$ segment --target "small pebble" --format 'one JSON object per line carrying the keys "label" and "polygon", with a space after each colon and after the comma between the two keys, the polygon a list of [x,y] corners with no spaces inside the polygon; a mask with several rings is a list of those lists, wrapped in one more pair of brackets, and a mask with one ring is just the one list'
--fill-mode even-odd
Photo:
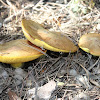
{"label": "small pebble", "polygon": [[0,78],[2,78],[2,77],[6,79],[9,75],[8,74],[1,66],[0,68]]}
{"label": "small pebble", "polygon": [[[27,72],[26,72],[22,69],[21,68],[17,68],[16,70],[15,68],[14,74],[14,78],[19,81],[21,81],[27,76]],[[18,81],[18,83],[19,83],[19,82]]]}
{"label": "small pebble", "polygon": [[2,23],[0,23],[0,29],[2,27]]}
{"label": "small pebble", "polygon": [[90,96],[88,94],[81,92],[80,93],[76,95],[74,99],[77,100],[90,100]]}
{"label": "small pebble", "polygon": [[97,30],[100,30],[100,24],[97,25]]}
{"label": "small pebble", "polygon": [[75,76],[77,75],[77,73],[75,69],[71,69],[69,73],[70,75]]}

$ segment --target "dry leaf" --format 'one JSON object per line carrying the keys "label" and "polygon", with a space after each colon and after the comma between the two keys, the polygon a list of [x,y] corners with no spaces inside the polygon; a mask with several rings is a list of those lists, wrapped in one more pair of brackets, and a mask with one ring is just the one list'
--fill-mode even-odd
{"label": "dry leaf", "polygon": [[15,92],[14,92],[9,89],[8,91],[8,95],[10,100],[21,100],[21,98],[17,96]]}
{"label": "dry leaf", "polygon": [[[55,81],[52,80],[50,81],[46,84],[44,86],[38,87],[37,94],[37,95],[39,98],[48,99],[50,98],[51,94],[55,89],[56,88],[56,84]],[[35,88],[28,90],[28,94],[32,96],[30,97],[33,98],[35,97]]]}

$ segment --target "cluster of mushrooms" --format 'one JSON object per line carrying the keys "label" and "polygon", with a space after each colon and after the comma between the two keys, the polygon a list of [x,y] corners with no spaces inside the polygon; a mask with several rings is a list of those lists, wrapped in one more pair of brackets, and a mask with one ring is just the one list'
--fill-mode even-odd
{"label": "cluster of mushrooms", "polygon": [[[22,66],[23,62],[27,62],[36,59],[42,55],[46,54],[46,51],[49,50],[56,52],[63,52],[67,53],[68,52],[72,52],[72,53],[77,51],[78,49],[78,47],[74,45],[74,43],[65,36],[58,32],[52,32],[46,29],[41,25],[40,24],[33,21],[32,20],[22,19],[22,29],[24,34],[27,39],[21,39],[13,40],[9,42],[3,43],[5,44],[0,44],[0,62],[11,64],[14,68],[18,68],[18,67]],[[91,34],[86,34],[81,37],[78,44],[80,48],[87,52],[93,54],[91,55],[99,56],[100,54],[100,34],[92,33],[93,34],[89,33]]]}

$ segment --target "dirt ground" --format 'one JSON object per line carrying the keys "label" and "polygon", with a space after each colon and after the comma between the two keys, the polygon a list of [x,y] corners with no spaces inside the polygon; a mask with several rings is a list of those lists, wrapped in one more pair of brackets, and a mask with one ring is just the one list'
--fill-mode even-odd
{"label": "dirt ground", "polygon": [[[12,67],[8,64],[2,63],[0,63],[0,100],[100,100],[100,57],[91,55],[91,54],[85,52],[79,48],[77,52],[73,53],[63,53],[59,52],[47,51],[47,55],[49,55],[49,57],[45,56],[45,55],[33,61],[27,62],[24,64],[22,68],[16,69]],[[77,46],[78,46],[78,42],[80,38],[83,34],[90,33],[100,33],[100,0],[93,0],[95,1],[89,0],[75,0],[39,0],[0,0],[0,45],[1,45],[6,42],[13,40],[25,38],[21,26],[21,21],[23,17],[29,19],[33,20],[41,24],[47,29],[51,31],[55,31],[60,32],[71,39],[75,44]],[[32,96],[27,94],[28,91],[33,88],[37,89],[47,84],[45,87],[44,94],[41,94],[41,96],[36,93],[34,98]],[[54,88],[53,90],[50,90],[51,86],[47,86],[50,81],[51,80],[55,81],[51,83]],[[56,88],[54,83],[55,82],[56,84]],[[49,90],[49,94],[47,94],[48,92]]]}

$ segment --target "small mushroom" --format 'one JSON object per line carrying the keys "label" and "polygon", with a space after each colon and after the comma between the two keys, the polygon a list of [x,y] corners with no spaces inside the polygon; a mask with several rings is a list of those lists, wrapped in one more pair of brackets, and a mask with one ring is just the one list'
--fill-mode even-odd
{"label": "small mushroom", "polygon": [[16,68],[21,66],[23,62],[26,62],[31,61],[41,56],[42,55],[44,54],[42,52],[46,53],[45,52],[47,51],[43,51],[38,47],[34,45],[27,40],[21,39],[17,39],[19,40],[13,40],[9,42],[7,42],[3,44],[0,45],[0,62],[11,64],[12,66]]}
{"label": "small mushroom", "polygon": [[88,33],[90,34],[86,34],[81,37],[79,41],[79,44],[78,44],[80,48],[89,53],[95,56],[100,56],[100,34],[94,33]]}
{"label": "small mushroom", "polygon": [[60,33],[56,32],[52,32],[48,30],[43,28],[41,24],[40,26],[40,24],[33,21],[32,20],[22,19],[22,29],[26,38],[31,42],[37,46],[42,47],[40,48],[45,48],[45,49],[57,52],[73,52],[77,51],[78,48],[74,45],[74,43],[65,36]]}

